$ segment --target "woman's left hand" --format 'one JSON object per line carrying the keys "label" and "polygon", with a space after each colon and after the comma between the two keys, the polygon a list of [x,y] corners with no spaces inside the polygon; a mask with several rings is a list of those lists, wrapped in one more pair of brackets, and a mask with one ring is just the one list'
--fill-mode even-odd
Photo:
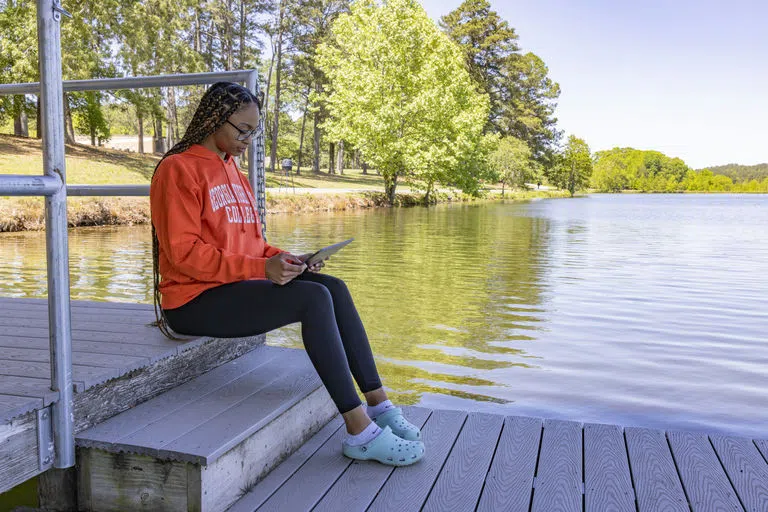
{"label": "woman's left hand", "polygon": [[[321,271],[321,270],[325,265],[324,261],[320,261],[310,266],[308,264],[307,269],[308,271],[316,273]],[[311,253],[308,253],[297,256],[302,263],[306,261],[311,255]]]}

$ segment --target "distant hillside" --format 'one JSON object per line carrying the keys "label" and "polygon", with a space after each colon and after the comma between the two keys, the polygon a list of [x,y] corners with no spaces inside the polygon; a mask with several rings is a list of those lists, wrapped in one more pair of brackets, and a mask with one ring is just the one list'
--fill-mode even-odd
{"label": "distant hillside", "polygon": [[764,163],[750,166],[733,164],[709,167],[707,168],[714,174],[725,175],[732,179],[735,183],[739,183],[754,180],[761,181],[768,176],[768,163]]}

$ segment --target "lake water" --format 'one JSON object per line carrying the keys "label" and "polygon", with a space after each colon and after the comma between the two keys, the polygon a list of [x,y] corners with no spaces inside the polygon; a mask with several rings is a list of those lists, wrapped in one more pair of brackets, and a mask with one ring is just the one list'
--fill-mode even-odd
{"label": "lake water", "polygon": [[[768,436],[768,195],[595,195],[590,197],[501,204],[461,205],[305,215],[278,215],[267,218],[271,244],[300,253],[353,236],[356,240],[330,261],[328,271],[347,280],[369,333],[382,377],[394,400],[408,404],[672,429],[717,431],[754,437]],[[148,226],[135,227],[82,229],[70,231],[72,298],[79,299],[151,302],[151,250]],[[44,297],[46,292],[44,235],[40,233],[0,234],[0,296]],[[301,346],[299,330],[293,325],[268,336],[270,344]]]}

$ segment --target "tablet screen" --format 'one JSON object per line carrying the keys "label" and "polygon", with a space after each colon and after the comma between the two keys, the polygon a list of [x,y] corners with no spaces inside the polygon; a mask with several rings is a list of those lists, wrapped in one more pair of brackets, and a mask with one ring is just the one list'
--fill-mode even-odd
{"label": "tablet screen", "polygon": [[305,262],[306,266],[311,266],[314,264],[324,260],[331,256],[350,243],[355,239],[350,237],[350,239],[325,247],[312,254]]}

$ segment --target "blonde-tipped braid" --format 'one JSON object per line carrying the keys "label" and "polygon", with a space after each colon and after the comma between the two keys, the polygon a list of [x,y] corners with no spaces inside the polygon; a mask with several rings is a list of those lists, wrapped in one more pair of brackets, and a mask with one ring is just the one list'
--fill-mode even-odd
{"label": "blonde-tipped braid", "polygon": [[[227,82],[216,82],[204,94],[182,139],[165,153],[153,172],[153,179],[162,161],[168,156],[184,152],[192,146],[202,142],[224,124],[229,117],[245,105],[255,103],[261,111],[262,101],[249,90],[238,84]],[[164,335],[170,339],[181,340],[172,333],[166,317],[161,305],[159,262],[159,243],[155,229],[154,222],[152,223],[153,288],[154,306],[156,317],[156,324]]]}

